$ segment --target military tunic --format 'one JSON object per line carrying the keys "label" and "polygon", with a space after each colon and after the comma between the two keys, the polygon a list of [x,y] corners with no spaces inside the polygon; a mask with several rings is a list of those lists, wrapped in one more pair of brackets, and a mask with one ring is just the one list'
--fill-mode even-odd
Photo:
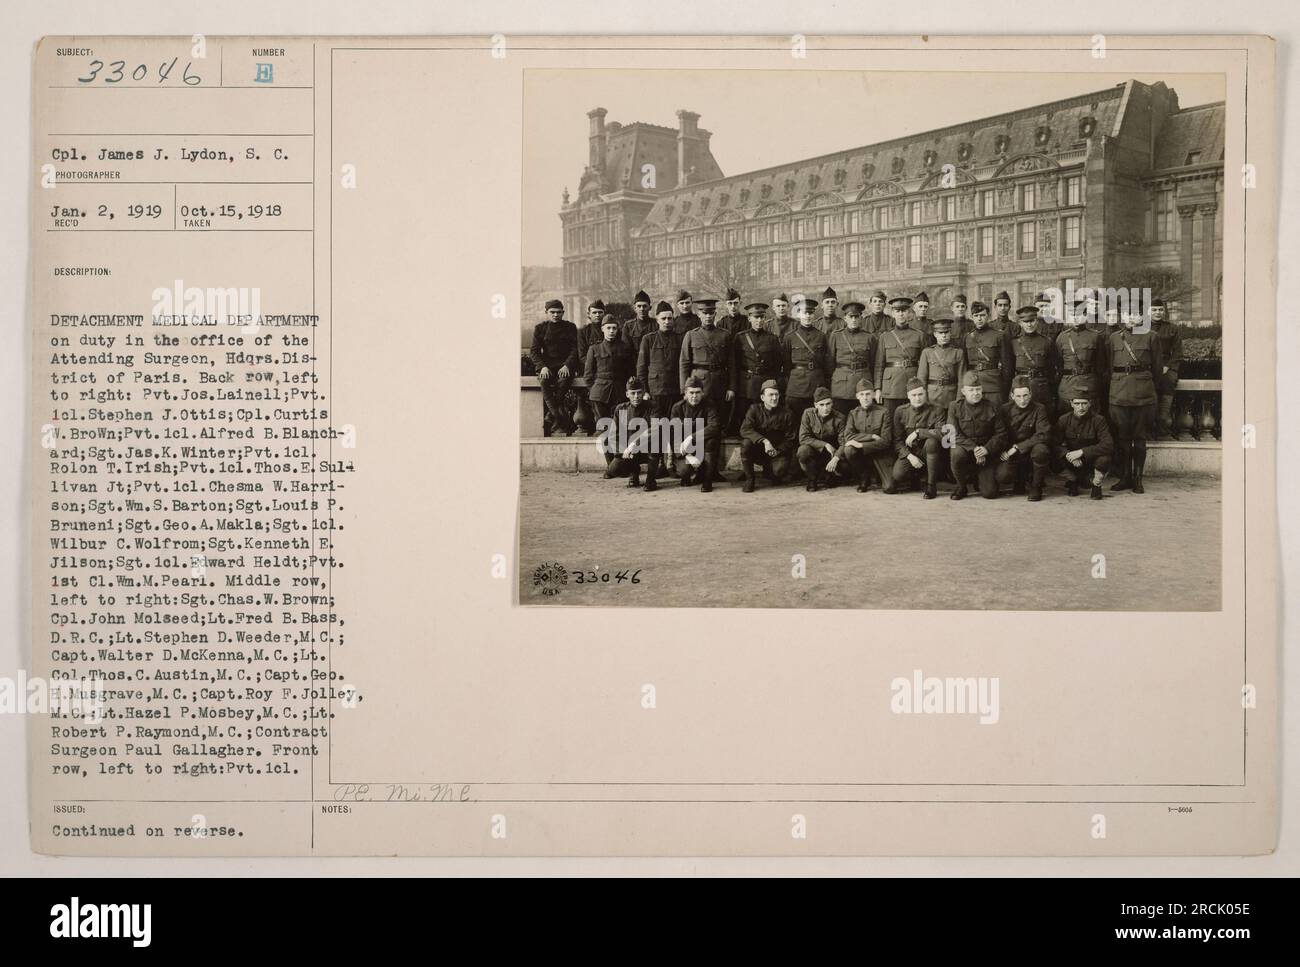
{"label": "military tunic", "polygon": [[[578,335],[575,324],[565,319],[553,320],[549,318],[535,326],[529,356],[542,391],[545,413],[543,433],[556,426],[566,432],[573,431],[573,420],[565,402],[565,397],[573,378],[579,374]],[[540,372],[544,368],[550,369],[549,378],[543,379]],[[561,378],[559,370],[567,366],[569,376]]]}
{"label": "military tunic", "polygon": [[1109,398],[1111,406],[1147,406],[1156,403],[1158,382],[1163,366],[1163,357],[1158,339],[1152,332],[1136,333],[1122,327],[1111,335],[1107,349],[1111,367]]}
{"label": "military tunic", "polygon": [[964,348],[967,369],[977,373],[986,399],[999,403],[1007,397],[1003,376],[1004,350],[1003,346],[1004,334],[987,325],[982,329],[974,327],[967,333]]}
{"label": "military tunic", "polygon": [[1001,405],[1000,412],[1007,429],[1007,439],[1004,451],[1014,446],[1018,452],[1005,462],[1001,460],[1001,451],[993,456],[997,459],[996,478],[999,484],[1012,484],[1023,482],[1025,474],[1032,466],[1034,487],[1041,488],[1051,457],[1050,449],[1052,427],[1046,408],[1042,405],[1031,400],[1025,408],[1018,407],[1013,401]]}
{"label": "military tunic", "polygon": [[[893,492],[892,464],[895,458],[891,424],[885,407],[871,404],[867,407],[857,406],[847,414],[839,439],[840,445],[836,455],[854,469],[863,484],[867,482],[869,470],[874,467],[884,490]],[[850,441],[859,442],[861,447],[848,447]]]}
{"label": "military tunic", "polygon": [[[679,476],[686,476],[696,471],[687,462],[684,455],[676,452],[686,436],[695,434],[699,425],[696,421],[703,421],[701,444],[705,455],[704,466],[698,469],[702,476],[713,471],[720,459],[723,427],[720,414],[715,402],[706,396],[701,398],[700,402],[694,406],[684,399],[680,400],[671,407],[670,416],[682,428],[681,437],[674,440],[674,460]],[[692,453],[698,452],[692,447],[687,450]]]}
{"label": "military tunic", "polygon": [[750,328],[735,336],[734,388],[738,398],[756,402],[761,396],[762,383],[769,379],[780,380],[782,356],[780,341],[773,334],[765,329],[754,330]]}
{"label": "military tunic", "polygon": [[810,406],[802,415],[799,433],[798,461],[807,476],[813,480],[823,470],[833,454],[827,451],[824,444],[829,444],[838,449],[841,432],[845,424],[845,414],[832,409],[826,417],[819,415],[815,406]]}
{"label": "military tunic", "polygon": [[1183,359],[1182,332],[1177,325],[1166,319],[1152,325],[1151,330],[1155,335],[1159,343],[1162,361],[1162,370],[1167,367],[1169,373],[1161,373],[1158,378],[1157,391],[1158,396],[1167,396],[1173,393],[1178,383],[1180,366]]}
{"label": "military tunic", "polygon": [[747,330],[751,327],[747,316],[741,313],[733,315],[721,315],[717,317],[716,324],[717,328],[727,332],[734,337],[739,333]]}
{"label": "military tunic", "polygon": [[[1074,475],[1076,482],[1083,483],[1095,470],[1104,473],[1110,469],[1114,446],[1107,420],[1091,409],[1081,420],[1071,411],[1061,416],[1054,429],[1054,456],[1058,469]],[[1077,468],[1066,459],[1066,453],[1081,449],[1083,466]]]}
{"label": "military tunic", "polygon": [[1096,400],[1100,393],[1103,378],[1107,371],[1107,350],[1104,338],[1100,334],[1081,327],[1067,327],[1055,339],[1054,366],[1060,377],[1058,393],[1063,409],[1067,408],[1072,399],[1081,392]]}
{"label": "military tunic", "polygon": [[[950,450],[950,465],[958,486],[963,488],[971,471],[976,473],[981,494],[986,498],[995,498],[998,492],[997,473],[1000,453],[1007,448],[1007,431],[999,408],[985,399],[973,404],[962,398],[951,404],[948,410],[948,421],[955,433],[954,443]],[[989,451],[982,466],[977,463],[974,452],[980,445]]]}
{"label": "military tunic", "polygon": [[[637,472],[640,464],[646,463],[648,479],[654,480],[659,462],[659,453],[655,450],[657,438],[649,422],[660,414],[652,400],[642,399],[636,404],[626,401],[616,407],[613,414],[614,423],[607,441],[606,453],[613,458],[608,463],[611,476],[627,476]],[[622,449],[634,442],[639,444],[630,459],[622,457]],[[626,438],[620,440],[618,436],[620,430],[626,433]],[[644,426],[636,424],[637,420],[644,421]]]}
{"label": "military tunic", "polygon": [[844,317],[838,314],[827,316],[819,313],[814,319],[813,326],[828,337],[837,331],[846,327],[846,323]]}
{"label": "military tunic", "polygon": [[701,327],[691,330],[683,337],[680,355],[679,378],[683,388],[692,375],[703,380],[705,397],[715,401],[721,401],[732,387],[731,371],[733,351],[730,333],[715,327]]}
{"label": "military tunic", "polygon": [[887,312],[865,314],[862,318],[862,328],[871,333],[878,336],[894,328],[894,319]]}
{"label": "military tunic", "polygon": [[1017,329],[1010,338],[1004,342],[1004,364],[1006,377],[1022,375],[1029,379],[1032,399],[1047,406],[1050,416],[1055,404],[1054,355],[1052,340],[1040,330],[1030,334]]}
{"label": "military tunic", "polygon": [[905,400],[907,396],[906,382],[916,376],[920,357],[929,340],[922,332],[909,326],[895,328],[881,336],[875,362],[875,385],[885,399]]}
{"label": "military tunic", "polygon": [[643,337],[639,349],[637,365],[637,374],[643,382],[648,393],[657,400],[661,409],[667,411],[662,400],[669,399],[669,406],[681,396],[679,369],[681,337],[670,329],[666,332],[654,331]]}
{"label": "military tunic", "polygon": [[688,332],[702,325],[701,321],[697,315],[693,312],[689,312],[684,314],[679,314],[674,317],[672,321],[672,328],[679,336],[683,336]]}
{"label": "military tunic", "polygon": [[826,385],[828,381],[827,364],[828,347],[826,336],[812,326],[797,326],[788,333],[783,342],[783,367],[787,381],[785,391],[787,398],[810,401],[817,387]]}
{"label": "military tunic", "polygon": [[874,378],[874,367],[877,344],[876,337],[862,329],[851,330],[846,327],[835,332],[829,339],[830,352],[829,363],[832,371],[830,389],[834,400],[855,400],[858,380],[866,378],[871,383]]}
{"label": "military tunic", "polygon": [[590,347],[587,354],[584,376],[588,384],[589,398],[596,408],[598,418],[611,416],[616,403],[625,396],[627,379],[631,376],[635,366],[635,362],[625,342],[617,338],[612,340],[604,340]]}
{"label": "military tunic", "polygon": [[634,356],[638,354],[642,338],[646,335],[658,330],[657,322],[652,316],[644,320],[639,320],[634,317],[624,322],[621,329],[621,335],[625,342],[632,351]]}
{"label": "military tunic", "polygon": [[[742,463],[747,478],[751,477],[753,464],[760,464],[778,480],[783,479],[788,471],[788,465],[796,444],[796,423],[793,415],[785,405],[780,404],[769,410],[759,401],[749,407],[743,419],[740,430]],[[770,457],[767,453],[764,441],[770,442],[778,452]]]}
{"label": "military tunic", "polygon": [[944,347],[930,346],[922,351],[918,366],[917,377],[926,384],[929,403],[945,408],[957,398],[959,386],[965,371],[965,359],[963,350],[950,344]]}
{"label": "military tunic", "polygon": [[[892,478],[896,481],[909,481],[922,470],[912,467],[907,458],[911,454],[923,458],[927,487],[933,487],[942,471],[942,451],[941,444],[946,416],[944,410],[927,402],[918,408],[904,402],[895,409],[891,421],[893,443],[897,457],[892,470]],[[910,445],[907,439],[916,431],[916,439]]]}

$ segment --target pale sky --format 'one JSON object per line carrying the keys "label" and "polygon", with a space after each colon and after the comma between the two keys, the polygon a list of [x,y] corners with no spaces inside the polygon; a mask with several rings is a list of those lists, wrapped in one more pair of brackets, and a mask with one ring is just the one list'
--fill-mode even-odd
{"label": "pale sky", "polygon": [[574,194],[588,157],[588,110],[598,106],[608,109],[607,123],[640,121],[676,128],[676,109],[684,108],[701,114],[699,126],[712,132],[711,151],[726,176],[892,139],[1110,87],[1132,78],[1149,84],[1162,80],[1178,93],[1181,108],[1225,99],[1223,74],[1176,74],[913,72],[726,70],[601,70],[527,70],[525,75],[523,153],[523,264],[561,265],[561,229],[558,212],[564,187]]}

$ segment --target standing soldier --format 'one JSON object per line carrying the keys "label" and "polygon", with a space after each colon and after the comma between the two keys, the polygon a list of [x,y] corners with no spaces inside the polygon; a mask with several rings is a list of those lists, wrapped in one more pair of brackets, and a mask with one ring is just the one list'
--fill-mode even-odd
{"label": "standing soldier", "polygon": [[1106,420],[1091,410],[1092,397],[1087,390],[1079,389],[1070,401],[1072,410],[1062,415],[1057,422],[1054,435],[1055,455],[1060,470],[1067,476],[1067,494],[1072,497],[1079,495],[1079,484],[1090,478],[1091,487],[1090,499],[1102,500],[1101,483],[1110,466],[1112,450],[1112,438]]}
{"label": "standing soldier", "polygon": [[1086,303],[1080,302],[1072,306],[1067,317],[1068,324],[1055,339],[1053,365],[1059,377],[1057,413],[1066,413],[1070,408],[1071,402],[1081,391],[1091,399],[1098,399],[1101,380],[1100,373],[1107,371],[1106,342],[1103,336],[1085,327],[1087,308]]}
{"label": "standing soldier", "polygon": [[905,297],[896,297],[888,302],[894,319],[894,327],[881,335],[876,354],[874,382],[877,402],[881,402],[892,420],[893,413],[909,396],[908,388],[909,380],[916,376],[921,353],[928,341],[926,336],[911,326],[908,317],[908,310],[913,301]]}
{"label": "standing soldier", "polygon": [[1157,386],[1164,370],[1163,358],[1159,338],[1152,331],[1136,332],[1137,315],[1126,313],[1123,317],[1121,329],[1110,336],[1108,354],[1111,364],[1109,399],[1111,420],[1116,428],[1115,459],[1120,479],[1110,487],[1112,491],[1132,490],[1138,494],[1144,493],[1143,475],[1146,458],[1146,442],[1155,420],[1157,403]]}
{"label": "standing soldier", "polygon": [[959,294],[953,298],[950,307],[952,311],[951,332],[953,345],[959,348],[964,347],[966,335],[974,325],[967,315],[968,302],[965,295]]}
{"label": "standing soldier", "polygon": [[545,411],[543,434],[548,437],[557,429],[566,435],[574,432],[574,424],[565,402],[565,396],[578,369],[577,342],[577,330],[573,323],[563,318],[564,305],[559,299],[551,299],[545,305],[547,319],[535,326],[529,355],[542,392]]}
{"label": "standing soldier", "polygon": [[790,314],[790,301],[786,294],[782,293],[774,298],[772,305],[773,317],[768,327],[770,332],[780,341],[798,324]]}
{"label": "standing soldier", "polygon": [[711,493],[715,469],[720,461],[722,428],[719,415],[711,400],[705,397],[703,381],[696,377],[690,377],[684,383],[684,398],[673,405],[669,414],[675,426],[682,428],[680,440],[674,444],[675,466],[681,487],[687,487],[697,478],[700,482],[700,492]]}
{"label": "standing soldier", "polygon": [[1157,414],[1156,438],[1173,438],[1177,435],[1172,420],[1172,404],[1179,379],[1179,370],[1183,359],[1182,336],[1179,327],[1167,318],[1167,308],[1164,300],[1158,298],[1152,301],[1150,309],[1151,329],[1159,342],[1163,364],[1161,374],[1157,384],[1158,407]]}
{"label": "standing soldier", "polygon": [[922,290],[912,301],[912,311],[914,315],[912,326],[928,340],[931,335],[932,321],[929,316],[930,299],[927,293]]}
{"label": "standing soldier", "polygon": [[[657,488],[657,472],[661,455],[652,449],[657,438],[653,422],[657,414],[654,403],[646,393],[644,385],[639,377],[633,376],[626,381],[627,402],[621,403],[614,411],[614,424],[610,437],[617,440],[620,429],[627,432],[627,440],[619,440],[622,448],[607,468],[606,477],[629,475],[628,488],[640,487],[640,464],[646,464],[645,492],[654,492]],[[633,423],[640,420],[644,425]]]}
{"label": "standing soldier", "polygon": [[[845,418],[843,414],[834,410],[830,391],[825,386],[818,386],[814,392],[813,405],[804,411],[801,418],[799,433],[798,461],[807,479],[806,490],[813,493],[819,489],[822,473],[837,455],[840,436],[845,424]],[[834,486],[833,476],[827,483]]]}
{"label": "standing soldier", "polygon": [[687,332],[700,326],[701,322],[699,318],[692,310],[692,298],[689,292],[683,289],[679,291],[676,301],[677,313],[673,323],[674,331],[680,336],[684,336]]}
{"label": "standing soldier", "polygon": [[656,320],[650,315],[651,302],[650,297],[643,291],[638,291],[634,297],[633,307],[635,316],[622,324],[622,336],[635,358],[639,351],[642,338],[646,335],[656,330]]}
{"label": "standing soldier", "polygon": [[828,346],[826,336],[812,324],[812,315],[816,304],[810,299],[801,299],[795,306],[798,325],[787,334],[783,341],[783,370],[786,376],[785,401],[796,421],[800,420],[804,411],[811,406],[814,390],[827,382]]}
{"label": "standing soldier", "polygon": [[1033,401],[1029,379],[1019,375],[1012,380],[1011,401],[1001,406],[1000,410],[1007,429],[1009,446],[998,455],[995,476],[999,485],[1011,483],[1013,494],[1025,494],[1025,478],[1032,467],[1032,483],[1028,499],[1033,502],[1041,501],[1044,482],[1051,458],[1050,450],[1052,427],[1045,406]]}
{"label": "standing soldier", "polygon": [[1003,332],[993,328],[989,323],[988,307],[978,301],[972,304],[972,326],[967,335],[964,348],[966,369],[978,373],[984,390],[984,398],[999,406],[1006,398],[1002,368],[1004,360],[1004,339],[1008,338]]}
{"label": "standing soldier", "polygon": [[[601,323],[602,341],[590,347],[586,358],[584,375],[589,387],[589,398],[596,413],[598,430],[606,432],[607,423],[602,425],[600,421],[611,419],[619,397],[626,394],[627,379],[634,373],[635,362],[624,341],[618,338],[619,326],[614,314],[606,313]],[[607,476],[614,454],[606,452]]]}
{"label": "standing soldier", "polygon": [[883,290],[876,290],[872,294],[868,302],[869,313],[863,317],[863,328],[867,331],[878,337],[893,326],[893,321],[886,310],[887,297]]}
{"label": "standing soldier", "polygon": [[829,337],[831,334],[844,326],[844,318],[837,313],[838,299],[835,290],[828,286],[824,291],[822,295],[820,314],[814,324],[823,334]]}
{"label": "standing soldier", "polygon": [[1050,339],[1054,341],[1065,324],[1053,315],[1053,300],[1044,292],[1039,292],[1035,298],[1035,305],[1039,320],[1039,330]]}
{"label": "standing soldier", "polygon": [[[665,301],[659,301],[655,307],[657,330],[643,337],[637,359],[637,374],[652,398],[658,415],[662,417],[669,413],[672,407],[681,397],[679,368],[681,344],[681,337],[672,329],[673,313],[671,305]],[[668,455],[662,455],[666,473],[669,469]]]}
{"label": "standing soldier", "polygon": [[[588,350],[603,340],[601,323],[604,313],[603,301],[597,300],[588,307],[585,323],[577,332],[577,369],[579,373],[584,369]],[[579,387],[573,390],[578,399],[577,420],[582,430],[589,435],[595,434],[595,414],[589,399],[589,388]]]}
{"label": "standing soldier", "polygon": [[779,483],[784,481],[797,441],[797,424],[788,407],[781,404],[777,380],[769,379],[762,384],[760,401],[750,405],[742,422],[740,451],[742,467],[745,476],[744,493],[752,493],[755,488],[754,464],[761,465],[766,479]]}
{"label": "standing soldier", "polygon": [[925,471],[924,499],[934,499],[937,493],[937,481],[942,472],[942,442],[946,413],[929,403],[925,384],[915,377],[905,383],[907,404],[895,408],[891,422],[892,436],[897,456],[891,474],[896,489],[901,483],[913,483],[919,471]]}
{"label": "standing soldier", "polygon": [[976,474],[981,495],[987,499],[995,499],[998,494],[996,474],[998,455],[1006,449],[1007,433],[999,408],[982,399],[982,387],[977,373],[967,373],[963,380],[962,390],[963,398],[950,405],[948,412],[948,422],[953,428],[955,436],[950,452],[951,469],[958,485],[950,499],[959,500],[967,496],[967,481],[972,473]]}
{"label": "standing soldier", "polygon": [[990,322],[997,330],[1007,334],[1009,339],[1015,324],[1010,315],[1012,302],[1009,294],[1003,289],[994,299],[995,316]]}
{"label": "standing soldier", "polygon": [[1033,400],[1047,407],[1049,418],[1053,415],[1055,398],[1054,351],[1051,339],[1038,329],[1040,322],[1037,306],[1024,306],[1017,310],[1018,324],[1012,329],[1010,339],[1004,333],[1004,377],[1025,376],[1030,382]]}
{"label": "standing soldier", "polygon": [[865,308],[861,302],[849,302],[843,307],[845,325],[829,336],[829,365],[832,371],[831,388],[834,408],[845,415],[854,409],[858,383],[863,380],[870,382],[874,374],[877,337],[861,328],[861,315]]}
{"label": "standing soldier", "polygon": [[873,472],[879,479],[883,493],[895,493],[892,475],[894,451],[891,425],[884,407],[873,404],[873,387],[870,381],[864,378],[856,384],[858,406],[847,414],[840,438],[840,447],[828,468],[831,472],[840,472],[839,463],[843,460],[854,478],[858,480],[857,492],[862,493],[868,491]]}
{"label": "standing soldier", "polygon": [[683,386],[692,374],[702,381],[705,395],[712,403],[720,420],[723,433],[729,425],[735,394],[733,387],[732,367],[734,352],[731,334],[718,328],[714,321],[715,304],[713,300],[697,300],[696,305],[700,314],[701,326],[686,333],[682,341],[680,355],[679,376]]}
{"label": "standing soldier", "polygon": [[960,382],[965,373],[965,359],[963,351],[952,344],[951,337],[952,321],[945,319],[936,319],[932,324],[932,334],[935,340],[935,345],[924,348],[919,357],[917,376],[927,387],[929,401],[945,410],[957,398]]}
{"label": "standing soldier", "polygon": [[733,367],[737,420],[742,423],[752,406],[760,400],[764,383],[780,378],[782,350],[780,342],[764,325],[764,317],[767,307],[765,303],[755,302],[746,306],[749,322],[749,329],[737,335],[734,340],[735,358]]}
{"label": "standing soldier", "polygon": [[746,316],[740,312],[741,294],[734,288],[729,287],[726,291],[723,311],[720,315],[716,324],[718,328],[729,333],[734,337],[748,328],[748,321]]}

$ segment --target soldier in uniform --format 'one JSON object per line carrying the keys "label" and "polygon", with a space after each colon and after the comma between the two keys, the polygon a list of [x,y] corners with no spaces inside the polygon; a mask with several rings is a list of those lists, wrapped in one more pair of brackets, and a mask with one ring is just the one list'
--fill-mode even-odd
{"label": "soldier in uniform", "polygon": [[936,344],[925,348],[920,353],[917,376],[926,385],[930,403],[945,409],[957,398],[960,382],[965,372],[965,359],[963,351],[952,344],[951,337],[952,321],[947,319],[935,319],[932,324],[932,334]]}
{"label": "soldier in uniform", "polygon": [[1035,306],[1037,310],[1039,322],[1039,330],[1050,339],[1054,341],[1063,327],[1064,323],[1052,314],[1053,300],[1045,292],[1039,292],[1035,298]]}
{"label": "soldier in uniform", "polygon": [[1053,366],[1060,379],[1057,395],[1058,399],[1057,413],[1066,413],[1078,393],[1082,391],[1091,399],[1099,398],[1101,375],[1109,369],[1106,342],[1103,336],[1086,327],[1087,303],[1079,302],[1070,308],[1067,325],[1055,339]]}
{"label": "soldier in uniform", "polygon": [[1092,396],[1087,389],[1077,389],[1071,401],[1071,412],[1064,413],[1058,420],[1054,429],[1054,452],[1058,470],[1066,474],[1068,496],[1078,496],[1080,483],[1091,480],[1090,499],[1099,500],[1103,497],[1101,483],[1110,467],[1113,444],[1107,421],[1098,414],[1091,411]]}
{"label": "soldier in uniform", "polygon": [[797,325],[796,321],[790,314],[790,299],[783,293],[774,298],[772,305],[773,317],[768,326],[770,332],[780,341]]}
{"label": "soldier in uniform", "polygon": [[994,308],[995,314],[990,323],[995,329],[1004,333],[1010,334],[1015,324],[1011,316],[1011,297],[1005,290],[998,293],[994,300]]}
{"label": "soldier in uniform", "polygon": [[741,296],[737,289],[729,287],[726,291],[723,310],[719,316],[716,325],[734,337],[749,328],[748,318],[740,311]]}
{"label": "soldier in uniform", "polygon": [[[652,398],[658,415],[663,416],[669,413],[672,407],[681,397],[679,366],[680,362],[681,338],[672,328],[673,310],[670,304],[661,300],[655,307],[656,330],[642,338],[637,358],[637,375]],[[671,467],[665,453],[661,457],[666,473]]]}
{"label": "soldier in uniform", "polygon": [[1055,396],[1054,349],[1051,339],[1037,328],[1041,322],[1036,306],[1024,306],[1017,310],[1018,322],[1009,335],[1004,332],[1004,378],[1022,374],[1030,380],[1033,401],[1041,403],[1047,408],[1050,419],[1053,415]]}
{"label": "soldier in uniform", "polygon": [[737,419],[742,422],[753,405],[759,402],[764,383],[779,379],[781,372],[782,349],[779,340],[764,326],[764,317],[768,307],[764,303],[756,302],[746,306],[750,328],[734,338],[735,356],[733,368]]}
{"label": "soldier in uniform", "polygon": [[715,469],[720,462],[722,438],[722,426],[718,412],[712,401],[705,396],[703,380],[693,376],[684,382],[684,398],[673,405],[670,411],[670,417],[676,425],[684,428],[682,438],[674,444],[675,467],[681,487],[687,487],[698,478],[701,492],[711,493]]}
{"label": "soldier in uniform", "polygon": [[1052,426],[1045,407],[1033,401],[1030,380],[1022,375],[1012,380],[1011,401],[999,407],[1008,435],[1009,446],[998,455],[995,476],[999,485],[1011,484],[1013,494],[1024,494],[1026,489],[1025,479],[1032,469],[1032,483],[1028,498],[1033,503],[1041,500],[1046,475],[1051,459],[1050,449]]}
{"label": "soldier in uniform", "polygon": [[950,307],[952,312],[951,329],[951,343],[958,348],[964,348],[965,338],[973,325],[971,320],[967,315],[968,302],[965,295],[959,294],[952,299]]}
{"label": "soldier in uniform", "polygon": [[1125,313],[1120,331],[1110,336],[1107,354],[1111,364],[1111,377],[1109,383],[1109,403],[1111,420],[1115,427],[1115,461],[1120,478],[1111,488],[1112,492],[1132,489],[1137,494],[1144,494],[1143,475],[1146,458],[1146,442],[1155,419],[1157,403],[1157,386],[1165,370],[1159,337],[1152,331],[1136,332],[1137,316]]}
{"label": "soldier in uniform", "polygon": [[1183,359],[1182,336],[1179,327],[1167,318],[1167,307],[1164,300],[1158,298],[1152,301],[1150,308],[1151,330],[1159,340],[1162,359],[1162,371],[1157,384],[1157,419],[1155,439],[1176,438],[1176,432],[1172,420],[1172,404],[1179,379],[1179,370]]}
{"label": "soldier in uniform", "polygon": [[858,482],[857,491],[861,493],[868,491],[873,472],[879,480],[884,493],[891,494],[895,492],[892,475],[894,456],[892,428],[885,409],[873,403],[874,388],[869,380],[861,378],[856,385],[858,406],[848,413],[840,437],[840,446],[827,469],[832,472],[841,472],[840,463],[847,465],[848,471]]}
{"label": "soldier in uniform", "polygon": [[999,454],[1007,447],[1007,431],[998,407],[982,399],[982,386],[977,373],[967,373],[963,380],[962,390],[963,398],[952,403],[948,410],[948,422],[956,432],[950,452],[951,467],[957,486],[951,498],[958,501],[967,495],[967,482],[972,473],[977,476],[980,494],[987,499],[995,499],[998,495],[996,472]]}
{"label": "soldier in uniform", "polygon": [[742,422],[740,453],[745,478],[744,493],[752,493],[755,488],[755,464],[762,466],[765,478],[776,483],[784,482],[797,440],[797,424],[788,407],[781,404],[779,387],[776,380],[768,379],[762,384],[760,401],[750,405]]}
{"label": "soldier in uniform", "polygon": [[823,334],[829,337],[831,334],[844,326],[844,318],[838,314],[838,298],[834,289],[828,286],[822,294],[820,313],[814,324]]}
{"label": "soldier in uniform", "polygon": [[565,403],[565,396],[578,369],[577,342],[577,330],[573,323],[563,318],[564,306],[559,299],[551,299],[546,304],[547,319],[535,326],[529,355],[542,391],[545,411],[544,436],[550,436],[556,429],[567,435],[575,431],[574,423]]}
{"label": "soldier in uniform", "polygon": [[861,302],[851,302],[844,305],[844,327],[829,335],[829,365],[832,371],[831,380],[831,390],[834,409],[846,415],[855,408],[858,382],[865,379],[870,382],[874,375],[877,338],[861,328],[861,315],[865,308]]}
{"label": "soldier in uniform", "polygon": [[990,326],[988,307],[978,301],[972,304],[972,326],[967,334],[964,349],[967,370],[977,372],[984,390],[984,398],[1000,406],[1006,398],[1002,367],[1004,363],[1004,342],[1006,334]]}
{"label": "soldier in uniform", "polygon": [[911,300],[905,297],[896,297],[888,302],[894,319],[894,327],[880,336],[875,361],[876,400],[884,405],[892,420],[893,413],[908,397],[908,381],[917,375],[920,356],[928,341],[925,335],[911,326],[908,316]]}
{"label": "soldier in uniform", "polygon": [[[682,386],[692,374],[703,381],[705,396],[711,400],[720,420],[723,432],[729,426],[735,395],[733,387],[732,367],[734,354],[731,334],[718,328],[714,321],[715,304],[713,300],[697,300],[696,307],[700,312],[701,326],[687,332],[683,338],[680,356],[679,374]],[[715,463],[714,470],[721,469]]]}
{"label": "soldier in uniform", "polygon": [[864,316],[862,325],[865,330],[878,337],[893,326],[893,320],[886,310],[887,298],[885,293],[881,290],[875,290],[869,298],[868,303],[869,312]]}
{"label": "soldier in uniform", "polygon": [[618,338],[619,326],[614,314],[606,313],[600,326],[604,339],[588,348],[584,371],[584,376],[588,384],[589,397],[598,419],[610,418],[617,403],[620,389],[625,390],[628,377],[634,374],[635,362],[625,342]]}
{"label": "soldier in uniform", "polygon": [[[585,367],[588,350],[603,340],[601,323],[604,313],[603,301],[597,300],[587,308],[587,315],[583,325],[577,331],[577,368],[580,373]],[[576,417],[581,429],[588,435],[595,434],[595,413],[589,399],[589,388],[575,387],[574,392],[579,399],[578,411]]]}
{"label": "soldier in uniform", "polygon": [[689,331],[699,327],[701,323],[700,319],[692,310],[692,298],[689,292],[683,289],[679,291],[676,299],[677,313],[673,323],[674,331],[680,336],[684,336]]}
{"label": "soldier in uniform", "polygon": [[925,475],[924,499],[933,499],[937,493],[937,482],[942,472],[942,441],[946,414],[939,408],[929,403],[925,384],[915,377],[905,383],[907,403],[896,408],[891,421],[892,437],[897,457],[890,474],[896,488],[901,484],[914,483],[918,473],[924,469]]}
{"label": "soldier in uniform", "polygon": [[[813,405],[804,411],[801,417],[797,458],[807,480],[806,490],[812,492],[819,490],[823,472],[835,457],[838,450],[840,436],[845,424],[845,418],[842,413],[835,411],[830,390],[820,385],[814,392]],[[834,486],[833,475],[827,483]]]}
{"label": "soldier in uniform", "polygon": [[634,297],[633,308],[635,313],[633,318],[624,322],[622,328],[622,337],[635,357],[639,351],[641,341],[644,336],[656,330],[656,320],[650,315],[651,299],[644,291],[638,291]]}
{"label": "soldier in uniform", "polygon": [[627,433],[627,440],[607,468],[606,477],[629,476],[628,488],[640,487],[640,466],[644,463],[646,467],[645,492],[654,492],[657,488],[657,472],[661,454],[652,451],[656,437],[652,421],[658,415],[653,402],[645,390],[645,385],[638,376],[628,377],[626,385],[627,401],[618,405],[614,413],[614,426],[610,431],[612,435],[622,431]]}
{"label": "soldier in uniform", "polygon": [[828,346],[826,336],[812,324],[812,314],[816,304],[810,299],[801,299],[795,307],[798,325],[787,334],[783,341],[783,371],[786,377],[785,401],[796,421],[800,420],[804,411],[811,406],[814,390],[828,382]]}
{"label": "soldier in uniform", "polygon": [[922,334],[928,341],[931,334],[932,321],[929,315],[930,299],[927,293],[922,290],[912,301],[912,307],[913,316],[912,327]]}

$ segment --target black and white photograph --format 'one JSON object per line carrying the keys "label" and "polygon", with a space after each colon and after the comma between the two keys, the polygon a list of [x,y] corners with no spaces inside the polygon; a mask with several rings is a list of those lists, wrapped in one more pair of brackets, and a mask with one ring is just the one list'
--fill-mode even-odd
{"label": "black and white photograph", "polygon": [[525,71],[520,384],[520,603],[528,605],[1052,611],[1217,611],[1221,606],[1221,498],[1225,81],[1223,74],[631,70]]}

